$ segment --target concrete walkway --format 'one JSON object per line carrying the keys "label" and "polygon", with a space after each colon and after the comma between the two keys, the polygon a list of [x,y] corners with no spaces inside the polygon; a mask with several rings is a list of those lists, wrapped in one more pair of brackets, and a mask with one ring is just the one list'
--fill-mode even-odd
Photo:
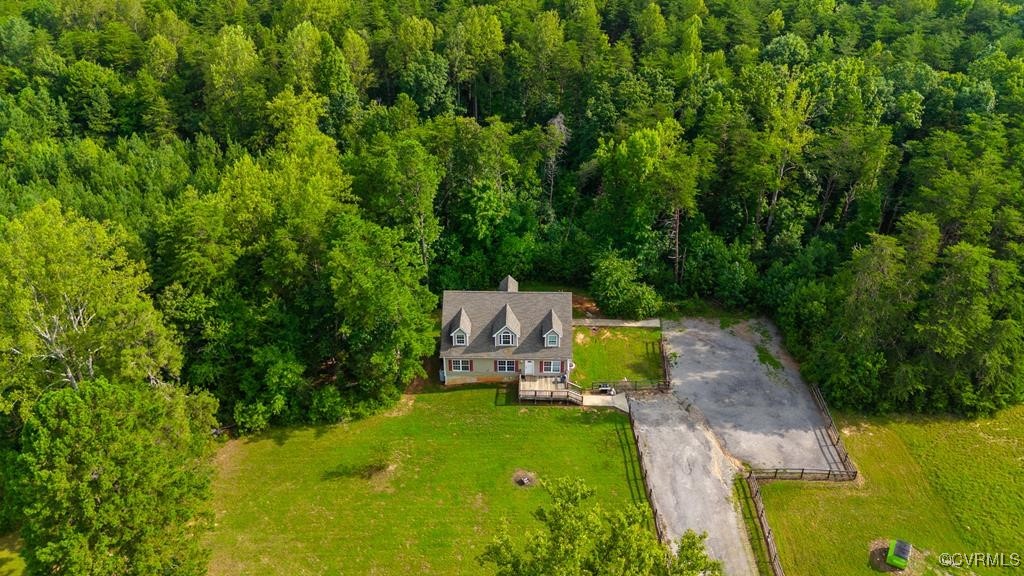
{"label": "concrete walkway", "polygon": [[630,410],[626,394],[621,393],[613,396],[602,394],[583,394],[583,406],[588,407],[606,407],[615,408],[628,414]]}
{"label": "concrete walkway", "polygon": [[657,318],[641,320],[623,320],[595,318],[578,318],[573,320],[573,326],[603,327],[625,327],[648,328],[661,328],[661,320]]}

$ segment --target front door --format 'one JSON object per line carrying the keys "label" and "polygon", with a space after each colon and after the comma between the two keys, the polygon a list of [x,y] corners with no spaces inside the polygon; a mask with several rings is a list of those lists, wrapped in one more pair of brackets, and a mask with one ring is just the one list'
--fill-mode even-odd
{"label": "front door", "polygon": [[533,360],[524,360],[524,374],[529,375],[535,375],[535,368]]}

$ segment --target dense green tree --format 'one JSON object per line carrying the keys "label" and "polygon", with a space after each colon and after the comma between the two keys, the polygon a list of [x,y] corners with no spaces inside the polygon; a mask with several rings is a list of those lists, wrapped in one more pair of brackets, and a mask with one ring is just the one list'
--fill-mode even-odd
{"label": "dense green tree", "polygon": [[406,137],[391,138],[380,132],[370,146],[357,156],[350,157],[346,163],[354,177],[353,189],[360,198],[367,215],[376,223],[400,229],[407,239],[416,243],[423,266],[428,266],[433,256],[433,245],[440,235],[440,225],[434,211],[435,197],[443,175],[439,162],[416,140]]}
{"label": "dense green tree", "polygon": [[661,300],[652,287],[639,281],[637,266],[634,261],[624,259],[613,254],[609,254],[600,258],[595,264],[592,276],[591,289],[598,304],[603,310],[615,316],[638,319],[651,317],[658,313],[662,305]]}
{"label": "dense green tree", "polygon": [[346,29],[340,47],[346,61],[350,68],[350,74],[351,80],[361,98],[365,100],[370,89],[376,85],[376,76],[368,45],[364,38],[357,31],[350,29]]}
{"label": "dense green tree", "polygon": [[472,113],[474,117],[480,117],[480,83],[486,83],[497,74],[505,44],[500,22],[490,9],[482,6],[474,6],[467,9],[446,40],[447,49],[446,53],[451,70],[453,83],[459,86],[468,86],[469,97],[472,103]]}
{"label": "dense green tree", "polygon": [[424,375],[420,359],[433,351],[435,342],[433,332],[434,320],[431,313],[438,301],[421,282],[426,272],[413,242],[404,242],[399,231],[378,226],[350,216],[338,224],[340,235],[328,257],[327,270],[334,299],[334,308],[338,316],[343,358],[347,361],[343,392],[352,393],[351,387],[360,393],[354,397],[360,401],[380,402],[384,405],[394,401],[412,378]]}
{"label": "dense green tree", "polygon": [[156,384],[176,378],[182,359],[177,343],[145,291],[151,283],[143,265],[129,255],[131,241],[121,230],[62,212],[59,203],[51,201],[39,205],[0,227],[0,289],[6,295],[0,303],[0,364],[0,413],[22,421],[41,392],[65,387],[78,388],[82,382],[103,376],[125,382],[148,382]]}
{"label": "dense green tree", "polygon": [[[357,2],[328,0],[168,2],[14,2],[0,15],[0,215],[11,220],[50,198],[92,220],[114,222],[136,237],[125,248],[156,272],[160,305],[181,329],[186,379],[218,392],[224,418],[250,419],[254,428],[278,422],[345,418],[360,401],[344,387],[353,381],[326,261],[343,235],[335,223],[355,218],[368,239],[412,250],[434,289],[490,287],[504,273],[579,284],[588,282],[600,256],[611,250],[634,262],[641,277],[667,299],[701,296],[728,306],[754,307],[777,318],[808,374],[840,401],[858,408],[984,411],[1015,401],[1014,351],[1020,346],[1017,271],[1024,263],[1024,123],[1024,42],[1014,6],[990,0],[901,1],[897,3],[601,0],[476,3]],[[941,328],[940,305],[980,301],[966,350],[934,346],[960,337]],[[928,259],[912,246],[908,229],[931,242],[932,220],[940,236]],[[1006,297],[975,298],[983,273]],[[867,315],[871,294],[891,300]]]}
{"label": "dense green tree", "polygon": [[118,128],[118,120],[114,112],[123,105],[124,91],[120,81],[114,72],[101,66],[81,59],[68,69],[64,93],[72,122],[83,132],[90,135],[103,137],[115,134]]}
{"label": "dense green tree", "polygon": [[207,108],[209,130],[223,141],[232,140],[243,140],[253,135],[259,125],[261,109],[265,102],[265,90],[262,83],[262,65],[254,43],[240,26],[226,26],[217,35],[207,55],[204,70],[204,95]]}
{"label": "dense green tree", "polygon": [[24,523],[20,533],[25,542],[24,554],[29,574],[108,575],[199,575],[207,573],[207,555],[200,542],[212,519],[206,504],[210,489],[211,469],[209,465],[216,401],[208,395],[189,395],[176,386],[111,383],[102,379],[81,381],[76,388],[49,390],[35,403],[22,433],[22,450],[17,465],[21,472],[15,499],[23,506]]}

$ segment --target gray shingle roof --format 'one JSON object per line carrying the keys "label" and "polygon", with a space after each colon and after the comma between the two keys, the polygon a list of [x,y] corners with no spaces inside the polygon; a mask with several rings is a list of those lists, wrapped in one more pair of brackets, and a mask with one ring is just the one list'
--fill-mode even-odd
{"label": "gray shingle roof", "polygon": [[455,322],[452,326],[452,332],[458,329],[462,329],[465,334],[470,335],[472,332],[472,324],[469,316],[464,308],[460,308],[455,320]]}
{"label": "gray shingle roof", "polygon": [[507,302],[499,312],[498,316],[493,325],[494,332],[491,337],[496,335],[501,329],[508,327],[517,337],[521,336],[521,325],[518,319]]}
{"label": "gray shingle roof", "polygon": [[545,334],[553,330],[560,338],[563,336],[562,325],[561,321],[553,308],[545,317],[544,323],[542,327],[542,333]]}
{"label": "gray shingle roof", "polygon": [[[571,333],[559,339],[560,347],[545,348],[543,336],[550,329],[551,321],[555,320],[561,329],[562,319],[572,319],[572,295],[568,292],[445,291],[443,295],[442,314],[442,335],[440,349],[441,356],[505,359],[568,359],[572,357],[573,339]],[[493,335],[506,324],[505,309],[519,322],[518,347],[495,347]],[[453,346],[450,333],[458,327],[463,311],[476,330],[470,333],[467,346]]]}

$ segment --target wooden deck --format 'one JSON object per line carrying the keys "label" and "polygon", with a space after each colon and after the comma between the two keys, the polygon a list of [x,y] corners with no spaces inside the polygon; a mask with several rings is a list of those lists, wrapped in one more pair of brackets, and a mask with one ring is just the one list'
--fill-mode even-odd
{"label": "wooden deck", "polygon": [[520,375],[518,397],[520,401],[549,402],[571,402],[577,404],[583,404],[582,388],[571,382],[564,382],[558,377]]}

